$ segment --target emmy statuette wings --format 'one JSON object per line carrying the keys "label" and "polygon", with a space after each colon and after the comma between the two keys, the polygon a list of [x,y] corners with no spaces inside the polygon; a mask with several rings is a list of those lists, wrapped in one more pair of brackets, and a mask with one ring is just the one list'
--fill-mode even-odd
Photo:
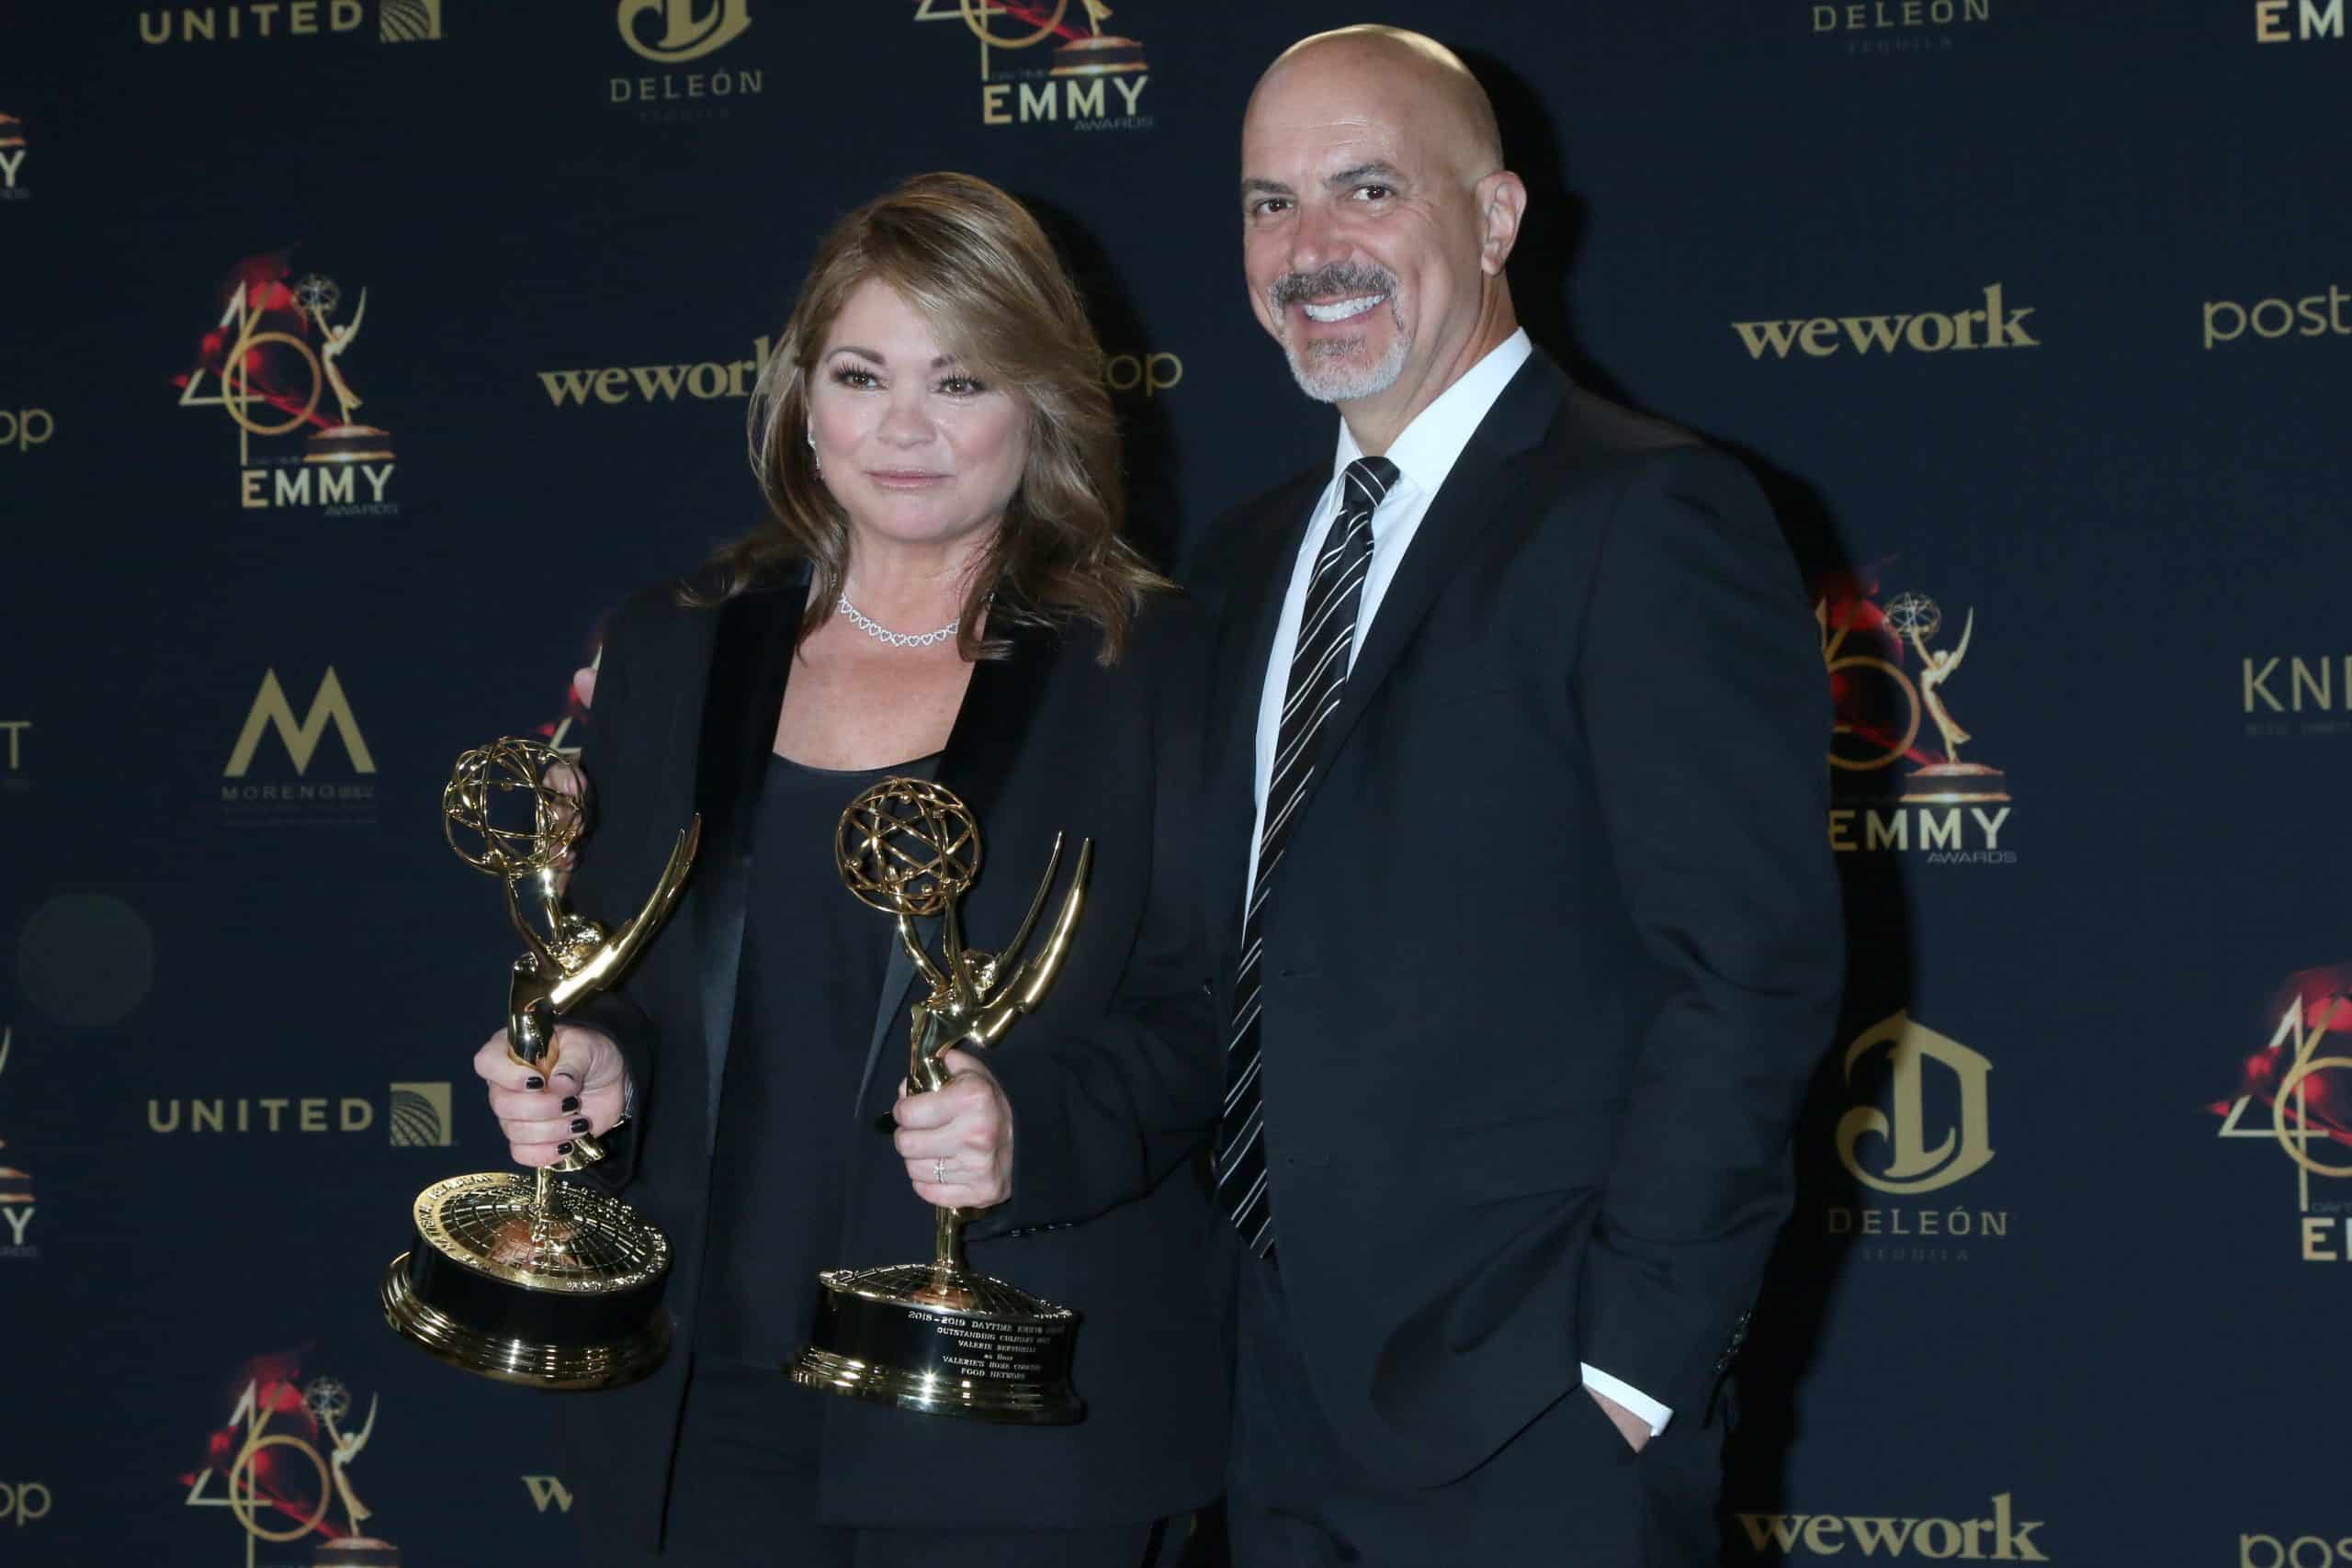
{"label": "emmy statuette wings", "polygon": [[[672,1330],[660,1301],[672,1250],[665,1236],[623,1202],[557,1179],[604,1157],[596,1139],[581,1135],[566,1156],[527,1177],[512,1170],[458,1176],[426,1188],[413,1205],[417,1242],[386,1269],[379,1299],[393,1327],[442,1359],[485,1377],[537,1387],[587,1389],[627,1383],[660,1364]],[[453,850],[472,867],[502,879],[509,916],[527,947],[511,966],[508,1035],[511,1059],[537,1068],[549,1064],[558,1021],[584,999],[616,982],[659,929],[679,898],[699,843],[699,817],[683,829],[655,886],[638,913],[612,932],[564,905],[560,872],[586,824],[587,789],[575,763],[538,741],[508,738],[460,756],[443,796],[444,831]],[[514,805],[528,802],[528,823],[507,827]],[[549,783],[569,771],[572,792]]]}
{"label": "emmy statuette wings", "polygon": [[[802,1386],[922,1413],[1014,1424],[1065,1424],[1084,1414],[1069,1376],[1078,1314],[969,1269],[961,1241],[966,1212],[935,1209],[934,1258],[928,1263],[821,1272],[816,1324],[790,1374]],[[981,840],[971,811],[950,790],[927,781],[893,776],[862,792],[843,812],[836,832],[836,865],[852,894],[893,919],[898,935],[926,990],[911,1008],[909,1080],[917,1093],[937,1090],[950,1076],[940,1059],[949,1048],[991,1046],[1043,1001],[1061,969],[1083,906],[1093,855],[1091,839],[1081,845],[1069,887],[1040,949],[1023,959],[1054,883],[1063,844],[1057,836],[1037,890],[1010,944],[995,953],[966,946],[958,905],[978,873]],[[941,923],[941,953],[934,960],[912,923],[933,917]]]}

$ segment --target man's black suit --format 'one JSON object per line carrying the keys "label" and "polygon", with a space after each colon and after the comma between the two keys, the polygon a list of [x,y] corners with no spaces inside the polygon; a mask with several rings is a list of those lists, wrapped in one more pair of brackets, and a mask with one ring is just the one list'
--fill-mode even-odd
{"label": "man's black suit", "polygon": [[[1731,458],[1577,389],[1540,353],[1516,372],[1438,492],[1362,638],[1264,912],[1262,1096],[1279,1286],[1313,1404],[1354,1465],[1400,1493],[1445,1486],[1471,1474],[1577,1388],[1586,1361],[1671,1407],[1675,1424],[1632,1468],[1690,1450],[1704,1423],[1792,1197],[1790,1134],[1807,1073],[1829,1041],[1841,975],[1840,902],[1826,837],[1827,701],[1812,626],[1791,558],[1761,493]],[[1254,734],[1283,590],[1328,468],[1240,508],[1210,546],[1219,619],[1209,711],[1211,920],[1221,1014],[1228,1018],[1251,836]],[[1677,1470],[1679,1502],[1704,1509],[1689,1482],[1712,1461]]]}
{"label": "man's black suit", "polygon": [[[962,912],[968,942],[1005,942],[1020,922],[1057,833],[1068,834],[1062,885],[1082,837],[1095,843],[1085,912],[1053,993],[989,1060],[1014,1111],[1015,1196],[967,1229],[971,1265],[1080,1311],[1074,1380],[1090,1410],[1079,1426],[1019,1429],[937,1417],[786,1389],[824,1406],[820,1498],[829,1523],[909,1529],[1031,1529],[1123,1524],[1178,1515],[1214,1497],[1221,1485],[1227,1402],[1199,1261],[1212,1218],[1190,1156],[1219,1092],[1195,885],[1201,636],[1190,607],[1166,600],[1148,606],[1119,666],[1101,669],[1091,632],[1014,631],[1011,659],[978,663],[933,777],[967,800],[981,827],[985,860]],[[626,1538],[649,1547],[658,1539],[695,1319],[718,1093],[738,985],[756,791],[769,755],[806,587],[798,579],[708,608],[681,608],[665,589],[629,601],[608,628],[584,766],[595,793],[595,826],[571,890],[575,908],[610,920],[637,906],[690,816],[704,817],[702,849],[684,899],[626,983],[572,1015],[619,1042],[638,1088],[635,1121],[617,1131],[597,1176],[667,1232],[676,1251],[666,1300],[682,1337],[661,1372],[636,1387],[583,1399],[572,1428],[594,1473],[574,1483]],[[866,1143],[847,1176],[841,1265],[868,1266],[929,1258],[933,1213],[915,1198],[889,1140],[889,1111],[905,1071],[912,966],[898,953],[876,1009],[854,1116]],[[896,947],[887,918],[875,914],[874,941]]]}

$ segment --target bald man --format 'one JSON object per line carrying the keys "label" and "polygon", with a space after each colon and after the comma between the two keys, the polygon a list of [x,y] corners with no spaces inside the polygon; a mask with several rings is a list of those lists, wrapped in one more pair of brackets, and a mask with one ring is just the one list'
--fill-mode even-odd
{"label": "bald man", "polygon": [[1232,1220],[1239,1385],[1229,1510],[1240,1565],[1713,1562],[1724,1378],[1792,1194],[1790,1137],[1804,1080],[1832,1035],[1842,955],[1838,894],[1826,840],[1827,701],[1805,597],[1765,500],[1737,464],[1685,434],[1581,391],[1518,329],[1506,269],[1529,197],[1506,165],[1488,99],[1454,54],[1419,34],[1354,27],[1296,44],[1259,82],[1243,123],[1240,200],[1250,301],[1306,395],[1339,409],[1333,459],[1228,514],[1204,553],[1222,618],[1212,713],[1213,902],[1227,1036],[1227,1100],[1215,1146],[1219,1201]]}

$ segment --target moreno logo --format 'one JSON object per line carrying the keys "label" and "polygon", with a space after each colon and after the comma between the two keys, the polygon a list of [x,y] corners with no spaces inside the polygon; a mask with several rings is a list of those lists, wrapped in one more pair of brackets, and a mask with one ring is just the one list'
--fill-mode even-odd
{"label": "moreno logo", "polygon": [[2033,1538],[2045,1522],[2015,1518],[2010,1493],[1991,1497],[1991,1518],[1967,1519],[1738,1513],[1736,1517],[1756,1552],[1785,1555],[1801,1551],[1810,1555],[1835,1556],[1850,1551],[1863,1557],[2037,1562],[2051,1561]]}
{"label": "moreno logo", "polygon": [[1810,358],[1826,358],[1849,350],[1860,355],[1906,351],[1928,354],[2041,346],[2025,324],[2034,307],[2007,307],[2002,284],[1995,283],[1984,287],[1982,306],[1956,312],[1926,312],[1732,322],[1732,328],[1755,361],[1770,355],[1785,361],[1792,352]]}
{"label": "moreno logo", "polygon": [[536,373],[554,407],[585,406],[592,401],[616,406],[633,400],[675,402],[682,395],[701,400],[745,397],[772,355],[771,339],[763,335],[755,340],[752,357],[731,361],[545,371]]}

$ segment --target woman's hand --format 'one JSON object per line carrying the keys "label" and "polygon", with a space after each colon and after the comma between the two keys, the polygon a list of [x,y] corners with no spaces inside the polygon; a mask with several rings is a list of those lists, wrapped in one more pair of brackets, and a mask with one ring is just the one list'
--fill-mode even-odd
{"label": "woman's hand", "polygon": [[1011,1107],[998,1082],[976,1055],[953,1048],[941,1058],[952,1076],[939,1090],[922,1093],[902,1092],[892,1111],[898,1128],[893,1140],[918,1197],[934,1206],[978,1209],[1002,1203],[1012,1193],[1013,1122]]}
{"label": "woman's hand", "polygon": [[553,1057],[537,1067],[518,1064],[509,1055],[507,1031],[501,1029],[477,1052],[473,1067],[488,1087],[488,1101],[510,1144],[512,1157],[519,1164],[533,1168],[550,1164],[571,1151],[572,1138],[582,1133],[604,1133],[620,1121],[625,1097],[625,1068],[619,1050],[606,1035],[586,1027],[560,1023],[555,1027]]}

